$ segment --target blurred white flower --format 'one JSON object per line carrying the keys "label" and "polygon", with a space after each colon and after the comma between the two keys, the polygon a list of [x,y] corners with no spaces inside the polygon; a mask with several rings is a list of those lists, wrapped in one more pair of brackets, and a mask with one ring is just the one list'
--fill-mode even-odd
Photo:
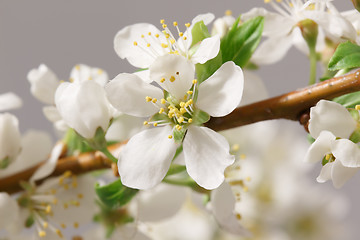
{"label": "blurred white flower", "polygon": [[9,93],[0,94],[0,112],[6,111],[14,109],[19,108],[22,106],[22,100],[15,94],[11,92],[7,92]]}
{"label": "blurred white flower", "polygon": [[21,135],[19,129],[18,119],[14,115],[7,113],[2,113],[0,116],[0,170],[5,168],[16,159],[21,150]]}

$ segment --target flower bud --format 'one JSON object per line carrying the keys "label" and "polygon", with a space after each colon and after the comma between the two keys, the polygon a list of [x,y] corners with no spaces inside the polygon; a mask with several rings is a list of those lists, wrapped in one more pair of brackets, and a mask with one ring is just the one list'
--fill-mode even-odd
{"label": "flower bud", "polygon": [[18,126],[18,122],[17,118],[13,115],[8,113],[3,113],[5,114],[0,114],[0,169],[5,168],[16,158],[19,153],[21,149],[21,137]]}
{"label": "flower bud", "polygon": [[55,103],[61,116],[67,125],[75,130],[79,134],[86,139],[90,139],[94,137],[97,129],[100,127],[106,132],[111,118],[112,118],[111,110],[111,106],[106,97],[103,87],[93,81],[85,81],[83,82],[78,82],[70,83],[66,82],[61,84],[58,88],[55,94]]}
{"label": "flower bud", "polygon": [[318,24],[314,21],[310,19],[306,19],[297,23],[297,25],[300,29],[303,37],[304,39],[307,43],[309,47],[315,49],[316,45],[317,38],[318,34]]}
{"label": "flower bud", "polygon": [[360,12],[360,0],[352,0],[353,3],[355,8]]}

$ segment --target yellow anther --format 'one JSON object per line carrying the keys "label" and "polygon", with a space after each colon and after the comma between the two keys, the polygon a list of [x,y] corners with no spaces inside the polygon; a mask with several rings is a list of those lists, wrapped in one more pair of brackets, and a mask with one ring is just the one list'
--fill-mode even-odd
{"label": "yellow anther", "polygon": [[175,54],[179,55],[179,54],[178,50],[176,50],[172,53]]}
{"label": "yellow anther", "polygon": [[46,232],[44,231],[39,231],[38,233],[39,237],[45,237],[46,236]]}
{"label": "yellow anther", "polygon": [[183,40],[187,40],[187,37],[185,36],[184,35]]}
{"label": "yellow anther", "polygon": [[190,27],[190,23],[186,23],[185,25],[187,28]]}
{"label": "yellow anther", "polygon": [[155,37],[158,38],[159,38],[159,34],[155,34]]}
{"label": "yellow anther", "polygon": [[179,36],[182,37],[183,36],[183,32],[179,32]]}
{"label": "yellow anther", "polygon": [[70,83],[74,82],[74,79],[73,78],[69,78],[69,82],[72,82]]}
{"label": "yellow anther", "polygon": [[82,195],[81,193],[76,196],[80,199],[84,198],[83,197],[83,193]]}
{"label": "yellow anther", "polygon": [[188,96],[189,95],[193,94],[193,91],[187,91]]}
{"label": "yellow anther", "polygon": [[355,108],[356,110],[360,110],[360,105],[356,105]]}
{"label": "yellow anther", "polygon": [[185,102],[180,102],[179,106],[180,104],[180,107],[184,108],[183,107],[185,106]]}
{"label": "yellow anther", "polygon": [[52,195],[55,195],[57,191],[55,190],[57,189],[51,189],[50,192]]}
{"label": "yellow anther", "polygon": [[90,76],[88,79],[88,80],[92,80],[93,78]]}
{"label": "yellow anther", "polygon": [[100,75],[104,72],[103,71],[102,69],[98,69],[97,73]]}
{"label": "yellow anther", "polygon": [[166,102],[166,100],[165,99],[161,99],[161,104],[165,104]]}
{"label": "yellow anther", "polygon": [[327,154],[325,157],[326,160],[329,161],[331,157],[331,154]]}
{"label": "yellow anther", "polygon": [[175,20],[173,23],[173,26],[178,26],[178,24]]}
{"label": "yellow anther", "polygon": [[62,232],[58,229],[55,230],[55,231],[57,235],[61,238],[63,238],[63,236]]}
{"label": "yellow anther", "polygon": [[154,123],[153,125],[154,127],[158,126],[158,123]]}
{"label": "yellow anther", "polygon": [[168,46],[168,44],[163,43],[160,45],[164,48],[167,48]]}
{"label": "yellow anther", "polygon": [[241,220],[242,217],[241,214],[237,213],[239,214],[236,214],[236,218],[239,220]]}
{"label": "yellow anther", "polygon": [[68,208],[68,204],[66,203],[65,202],[63,206],[65,210],[66,209]]}
{"label": "yellow anther", "polygon": [[248,187],[244,186],[243,189],[244,192],[248,192]]}
{"label": "yellow anther", "polygon": [[165,36],[167,39],[171,37],[170,36],[167,32],[165,35]]}
{"label": "yellow anther", "polygon": [[185,120],[183,119],[185,118],[181,117],[179,119],[178,117],[178,122],[181,123]]}
{"label": "yellow anther", "polygon": [[165,80],[165,78],[161,78],[160,82],[163,83]]}
{"label": "yellow anther", "polygon": [[164,24],[163,23],[162,28],[166,29],[164,28],[167,28],[167,26],[168,25]]}
{"label": "yellow anther", "polygon": [[68,184],[64,184],[63,186],[65,190],[68,190],[69,189],[69,185]]}
{"label": "yellow anther", "polygon": [[173,76],[170,77],[170,82],[174,82],[175,81],[175,77]]}
{"label": "yellow anther", "polygon": [[43,225],[44,229],[47,229],[49,225],[48,226],[48,222],[44,222]]}
{"label": "yellow anther", "polygon": [[162,114],[164,112],[164,108],[160,108],[159,113],[160,114]]}
{"label": "yellow anther", "polygon": [[268,3],[272,1],[270,0],[264,0],[264,3]]}
{"label": "yellow anther", "polygon": [[146,102],[148,102],[152,101],[152,98],[148,96],[145,97]]}
{"label": "yellow anther", "polygon": [[178,130],[181,130],[183,128],[179,125],[177,125],[174,127]]}
{"label": "yellow anther", "polygon": [[62,175],[66,178],[67,178],[71,176],[72,174],[72,172],[68,170],[69,171],[67,171]]}
{"label": "yellow anther", "polygon": [[241,160],[246,159],[246,155],[245,154],[241,154],[240,157],[240,159],[243,159]]}
{"label": "yellow anther", "polygon": [[188,123],[192,123],[193,121],[192,117],[191,119],[190,117],[188,120]]}
{"label": "yellow anther", "polygon": [[137,46],[138,44],[135,40],[133,43],[134,46]]}
{"label": "yellow anther", "polygon": [[75,227],[73,228],[78,228],[79,227],[79,223],[78,222],[74,222],[73,226]]}
{"label": "yellow anther", "polygon": [[58,202],[58,199],[56,198],[54,200],[53,198],[53,203],[55,206]]}
{"label": "yellow anther", "polygon": [[149,43],[147,43],[147,47],[150,47],[152,45]]}
{"label": "yellow anther", "polygon": [[78,201],[74,201],[73,205],[74,204],[77,208],[78,207],[80,206],[80,202]]}
{"label": "yellow anther", "polygon": [[232,145],[231,149],[232,147],[232,151],[236,151],[235,152],[239,150],[240,149],[240,145],[239,144],[236,144]]}
{"label": "yellow anther", "polygon": [[251,177],[246,177],[245,180],[249,182],[250,180],[251,182]]}
{"label": "yellow anther", "polygon": [[76,70],[80,70],[80,66],[78,65],[76,65],[75,68]]}
{"label": "yellow anther", "polygon": [[161,24],[164,24],[165,22],[164,18],[163,20],[162,18],[160,21]]}
{"label": "yellow anther", "polygon": [[59,225],[64,229],[66,228],[66,224],[62,223],[62,224]]}
{"label": "yellow anther", "polygon": [[[60,80],[60,83],[66,82],[64,80]],[[69,81],[70,81],[70,80],[69,79]]]}
{"label": "yellow anther", "polygon": [[169,135],[168,138],[171,139],[174,137],[171,135]]}
{"label": "yellow anther", "polygon": [[146,37],[142,34],[141,37],[142,38]]}
{"label": "yellow anther", "polygon": [[232,11],[230,10],[226,10],[225,13],[226,16],[231,16],[232,15]]}
{"label": "yellow anther", "polygon": [[46,209],[45,210],[45,211],[48,215],[51,211],[51,205],[47,205]]}
{"label": "yellow anther", "polygon": [[173,44],[176,42],[175,39],[171,39],[170,41],[172,45]]}
{"label": "yellow anther", "polygon": [[148,34],[150,37],[152,33],[150,32],[148,32]]}
{"label": "yellow anther", "polygon": [[195,79],[191,82],[194,84],[198,83],[197,82],[197,79]]}
{"label": "yellow anther", "polygon": [[156,97],[155,99],[154,97],[152,100],[153,103],[156,103],[157,101]]}
{"label": "yellow anther", "polygon": [[180,108],[180,113],[182,114],[186,113],[186,109],[184,108]]}
{"label": "yellow anther", "polygon": [[143,124],[144,125],[148,125],[148,121],[144,121]]}
{"label": "yellow anther", "polygon": [[282,0],[275,0],[278,2],[282,2]]}

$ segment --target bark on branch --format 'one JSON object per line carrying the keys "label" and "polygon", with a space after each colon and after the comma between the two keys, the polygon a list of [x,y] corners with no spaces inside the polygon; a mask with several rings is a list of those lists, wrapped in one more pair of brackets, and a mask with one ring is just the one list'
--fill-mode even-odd
{"label": "bark on branch", "polygon": [[[347,75],[335,78],[298,90],[276,97],[241,107],[237,108],[230,114],[224,117],[212,118],[204,125],[216,131],[220,131],[262,121],[274,119],[286,119],[298,121],[307,128],[309,117],[309,109],[322,99],[331,99],[342,95],[360,90],[360,70]],[[112,167],[111,161],[101,154],[91,152],[75,156],[67,157],[59,159],[55,171],[48,177],[58,176],[69,170],[75,174],[79,174],[96,170],[108,168]],[[41,164],[31,168],[0,180],[0,192],[5,191],[9,193],[13,193],[21,190],[20,181],[28,181],[35,171]],[[120,147],[126,143],[126,141],[121,143],[115,144],[109,147],[110,151]]]}

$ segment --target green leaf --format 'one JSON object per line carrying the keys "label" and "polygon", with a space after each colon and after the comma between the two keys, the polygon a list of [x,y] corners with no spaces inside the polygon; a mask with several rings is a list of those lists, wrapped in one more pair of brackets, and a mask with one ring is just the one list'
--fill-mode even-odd
{"label": "green leaf", "polygon": [[203,21],[200,21],[194,24],[191,32],[192,36],[192,43],[190,48],[192,48],[193,47],[204,39],[210,37],[212,37],[211,36],[206,25],[205,25]]}
{"label": "green leaf", "polygon": [[360,46],[357,45],[350,42],[344,42],[346,43],[341,43],[337,48],[334,54],[330,60],[328,66],[329,70],[339,70],[343,69],[350,68],[360,67]]}
{"label": "green leaf", "polygon": [[351,135],[349,138],[349,140],[355,143],[359,143],[360,141],[360,129],[356,129]]}
{"label": "green leaf", "polygon": [[100,200],[107,206],[111,208],[116,207],[120,207],[126,204],[137,194],[138,190],[136,189],[129,188],[123,185],[122,184],[120,179],[117,180],[107,185],[103,186],[98,186],[100,185],[96,183],[95,190]]}
{"label": "green leaf", "polygon": [[347,94],[344,95],[333,99],[333,101],[338,103],[342,105],[347,108],[355,108],[355,106],[360,104],[360,91],[356,92],[355,92]]}
{"label": "green leaf", "polygon": [[224,37],[221,42],[221,47],[222,59],[223,63],[229,61],[234,61],[238,66],[243,67],[247,64],[252,55],[256,49],[261,39],[264,23],[264,17],[259,16],[245,22],[239,26],[240,17],[236,20],[231,29]]}

